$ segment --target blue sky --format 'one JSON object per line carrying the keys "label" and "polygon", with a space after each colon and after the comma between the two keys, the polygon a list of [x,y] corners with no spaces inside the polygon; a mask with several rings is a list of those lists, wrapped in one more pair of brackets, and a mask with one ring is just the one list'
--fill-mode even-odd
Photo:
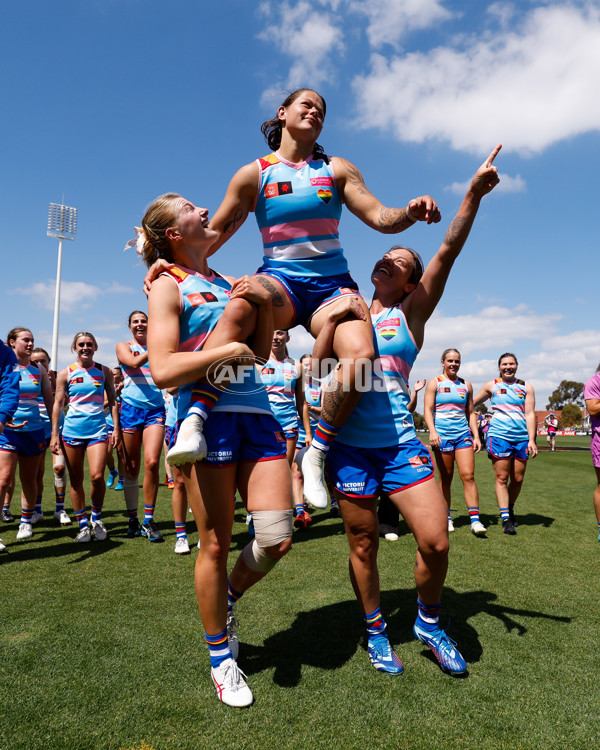
{"label": "blue sky", "polygon": [[[50,349],[58,241],[46,237],[48,203],[62,201],[80,210],[76,242],[65,242],[58,366],[68,365],[70,337],[81,328],[94,331],[100,343],[99,361],[113,365],[115,342],[129,338],[126,323],[129,312],[146,306],[141,284],[144,272],[133,252],[121,252],[148,204],[157,195],[173,189],[214,213],[236,168],[268,152],[258,128],[273,113],[289,88],[313,86],[327,99],[328,113],[320,141],[329,154],[344,156],[360,168],[368,186],[386,205],[403,206],[411,198],[428,192],[437,199],[443,214],[441,225],[410,228],[401,239],[429,259],[439,246],[470,176],[498,141],[501,185],[485,199],[468,243],[455,266],[442,301],[428,327],[425,345],[413,371],[415,378],[435,376],[442,349],[458,346],[463,356],[462,375],[478,386],[496,375],[495,359],[507,349],[518,354],[521,376],[535,384],[540,409],[561,379],[587,381],[600,361],[598,197],[600,193],[600,12],[596,3],[417,0],[294,0],[164,3],[157,0],[59,0],[53,3],[30,0],[5,6],[0,36],[2,171],[0,211],[3,269],[0,279],[0,336],[17,324],[32,328],[38,344]],[[346,211],[339,229],[353,275],[370,297],[370,269],[392,239],[368,229]],[[259,236],[252,215],[236,236],[213,257],[216,269],[234,276],[255,271],[262,257]],[[292,333],[293,355],[310,349],[310,336],[298,329]]]}

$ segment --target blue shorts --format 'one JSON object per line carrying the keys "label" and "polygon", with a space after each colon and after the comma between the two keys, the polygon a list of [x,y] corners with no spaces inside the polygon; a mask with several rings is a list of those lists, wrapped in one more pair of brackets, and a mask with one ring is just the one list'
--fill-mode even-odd
{"label": "blue shorts", "polygon": [[492,458],[503,459],[513,457],[523,461],[527,461],[529,457],[528,448],[528,440],[511,441],[500,438],[496,436],[488,436],[487,441],[487,451]]}
{"label": "blue shorts", "polygon": [[388,494],[392,494],[419,484],[434,477],[434,470],[429,450],[416,437],[399,445],[386,447],[362,448],[346,445],[337,441],[332,444],[327,455],[327,469],[330,480],[337,490],[350,497],[363,498],[376,498],[382,490]]}
{"label": "blue shorts", "polygon": [[167,446],[167,451],[171,449],[174,445],[176,441],[179,427],[179,422],[174,425],[165,427],[165,434],[164,439]]}
{"label": "blue shorts", "polygon": [[359,294],[358,287],[356,283],[348,273],[335,276],[314,277],[310,276],[287,276],[280,270],[274,270],[263,266],[255,273],[273,277],[281,283],[288,297],[294,308],[294,319],[290,327],[301,325],[309,330],[310,320],[315,313],[338,297]]}
{"label": "blue shorts", "polygon": [[0,451],[12,452],[16,453],[20,456],[37,456],[42,454],[46,449],[46,441],[44,428],[30,431],[12,430],[8,428],[4,430],[0,437]]}
{"label": "blue shorts", "polygon": [[286,441],[297,439],[299,432],[298,428],[294,428],[290,429],[283,429],[283,433],[286,439]]}
{"label": "blue shorts", "polygon": [[164,406],[153,407],[149,409],[145,409],[133,406],[123,400],[121,407],[120,415],[122,432],[131,433],[142,431],[146,428],[155,425],[164,426],[166,415]]}
{"label": "blue shorts", "polygon": [[442,439],[440,435],[440,445],[439,449],[441,453],[452,453],[457,450],[473,447],[473,440],[470,432],[467,432],[458,437],[446,439]]}
{"label": "blue shorts", "polygon": [[235,412],[213,412],[205,422],[203,431],[207,445],[207,458],[202,462],[217,467],[223,467],[242,461],[256,462],[277,459],[286,457],[286,440],[279,424],[272,415]]}
{"label": "blue shorts", "polygon": [[108,442],[108,434],[103,435],[91,438],[79,438],[69,437],[62,435],[62,442],[69,447],[76,448],[82,447],[85,449],[94,445]]}

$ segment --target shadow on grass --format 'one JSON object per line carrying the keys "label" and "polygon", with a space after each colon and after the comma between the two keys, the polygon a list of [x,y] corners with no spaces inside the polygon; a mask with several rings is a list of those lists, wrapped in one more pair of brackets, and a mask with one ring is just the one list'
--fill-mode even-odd
{"label": "shadow on grass", "polygon": [[[99,542],[93,539],[90,543],[82,544],[75,542],[74,535],[70,535],[64,542],[55,543],[51,546],[32,546],[29,542],[18,543],[9,547],[8,554],[4,554],[0,560],[1,565],[24,561],[56,558],[77,555],[76,559],[69,560],[67,564],[77,564],[106,553],[122,545],[122,541],[109,537],[106,541]],[[34,540],[43,542],[45,538],[37,535]]]}
{"label": "shadow on grass", "polygon": [[[268,638],[262,646],[241,645],[239,662],[245,672],[251,674],[274,668],[274,682],[281,687],[294,687],[300,682],[303,665],[329,670],[338,669],[354,656],[359,645],[366,649],[365,631],[356,600],[347,600],[331,605],[298,613],[291,627]],[[468,663],[474,664],[480,660],[483,650],[477,631],[467,621],[482,612],[498,619],[504,624],[508,633],[524,636],[528,629],[520,620],[524,618],[540,618],[569,623],[571,618],[528,609],[516,609],[498,604],[496,593],[486,591],[457,592],[452,589],[444,589],[443,613],[451,616],[452,626],[450,634]],[[414,638],[412,629],[416,615],[416,593],[414,589],[381,591],[381,607],[387,623],[387,632],[393,645],[411,642]],[[422,654],[436,663],[429,649],[425,648]]]}
{"label": "shadow on grass", "polygon": [[[545,528],[550,528],[554,522],[555,518],[541,515],[536,513],[532,513],[521,515],[518,511],[518,506],[515,506],[517,509],[515,516],[517,523],[522,526],[541,526]],[[480,519],[482,524],[487,528],[497,526],[501,526],[501,521],[498,515],[480,513]],[[470,526],[470,518],[466,516],[453,517],[453,522],[456,529]]]}

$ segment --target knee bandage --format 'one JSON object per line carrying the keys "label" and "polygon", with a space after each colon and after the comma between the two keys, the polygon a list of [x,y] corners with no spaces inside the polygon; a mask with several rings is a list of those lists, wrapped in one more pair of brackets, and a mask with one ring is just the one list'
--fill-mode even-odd
{"label": "knee bandage", "polygon": [[288,510],[281,510],[273,511],[269,510],[261,511],[252,511],[252,516],[255,532],[255,538],[259,547],[266,548],[274,546],[292,537],[293,523],[293,512],[291,508]]}
{"label": "knee bandage", "polygon": [[252,516],[255,532],[255,539],[243,549],[242,554],[245,564],[252,570],[258,572],[267,572],[273,568],[277,561],[268,555],[264,548],[275,546],[292,537],[292,524],[293,510],[281,511],[253,511]]}

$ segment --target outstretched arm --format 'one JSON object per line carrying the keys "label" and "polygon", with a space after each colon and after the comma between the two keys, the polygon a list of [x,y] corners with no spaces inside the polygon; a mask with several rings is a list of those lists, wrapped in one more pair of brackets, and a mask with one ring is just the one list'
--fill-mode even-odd
{"label": "outstretched arm", "polygon": [[[213,255],[241,226],[245,221],[249,212],[253,210],[256,202],[258,191],[258,165],[254,162],[243,166],[232,178],[223,201],[209,222],[212,229],[218,232],[218,236],[209,251],[208,256]],[[144,291],[148,296],[153,282],[164,270],[172,268],[174,264],[160,258],[151,265],[145,275],[143,282]]]}
{"label": "outstretched arm", "polygon": [[473,398],[473,408],[484,402],[492,396],[493,381],[488,381]]}
{"label": "outstretched arm", "polygon": [[427,380],[423,379],[415,382],[409,403],[407,408],[409,412],[414,413],[417,403],[418,398],[418,394],[421,389],[425,387]]}
{"label": "outstretched arm", "polygon": [[401,232],[410,227],[417,221],[425,221],[429,224],[439,222],[441,218],[436,202],[429,196],[424,196],[411,200],[405,208],[393,208],[384,206],[368,189],[360,172],[351,162],[339,157],[333,157],[332,163],[339,189],[343,200],[353,214],[370,227],[385,234],[393,234]]}
{"label": "outstretched arm", "polygon": [[447,231],[441,247],[429,263],[420,282],[403,305],[409,326],[418,345],[422,344],[424,326],[436,307],[443,293],[450,272],[467,239],[478,211],[481,199],[499,183],[498,170],[493,163],[501,148],[499,144],[479,168],[474,176],[458,211]]}
{"label": "outstretched arm", "polygon": [[210,248],[209,256],[213,255],[240,227],[245,221],[249,212],[253,210],[257,199],[259,174],[257,162],[253,162],[241,168],[233,177],[228,187],[225,197],[210,222],[211,228],[218,232],[218,238]]}

